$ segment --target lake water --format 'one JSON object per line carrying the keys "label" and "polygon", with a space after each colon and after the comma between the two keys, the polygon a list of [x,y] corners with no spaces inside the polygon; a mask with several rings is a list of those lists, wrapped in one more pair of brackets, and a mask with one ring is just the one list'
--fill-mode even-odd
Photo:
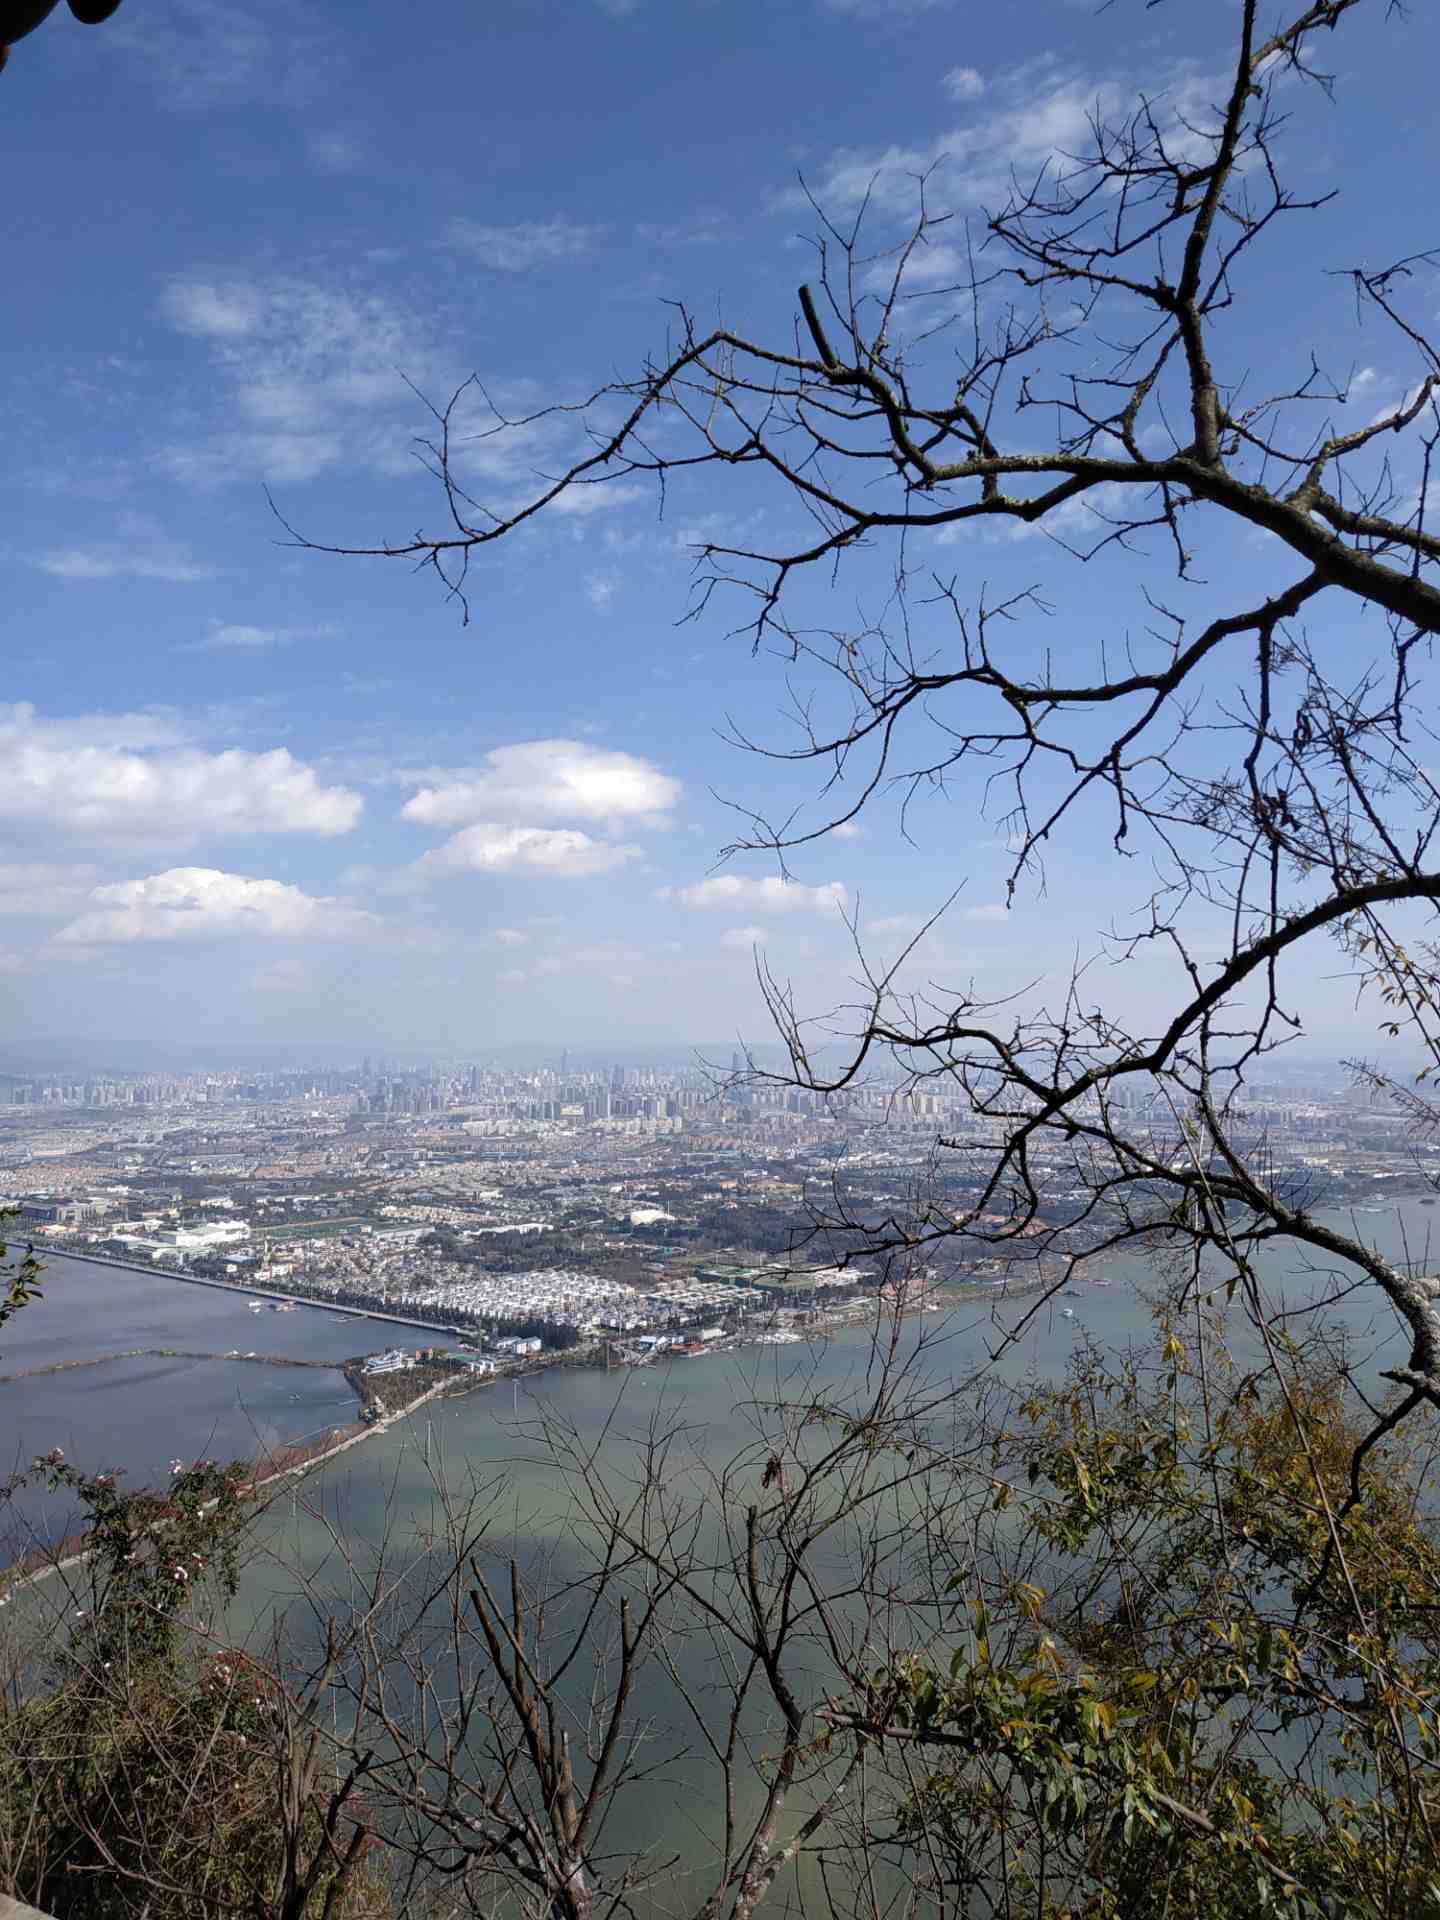
{"label": "lake water", "polygon": [[[59,1445],[72,1462],[94,1470],[122,1469],[135,1485],[165,1473],[174,1455],[234,1457],[355,1417],[354,1396],[337,1373],[232,1362],[146,1358],[22,1380],[0,1379],[0,1471]],[[237,1349],[330,1364],[383,1345],[419,1343],[419,1331],[303,1307],[293,1312],[249,1311],[248,1297],[147,1273],[50,1256],[43,1296],[0,1329],[0,1374],[142,1348],[175,1348],[218,1355]],[[1027,1369],[1047,1378],[1059,1374],[1083,1337],[1110,1351],[1152,1337],[1146,1294],[1156,1285],[1154,1273],[1140,1260],[1116,1255],[1093,1270],[1111,1284],[1081,1283],[1032,1314],[1030,1301],[966,1306],[918,1322],[933,1345],[927,1364],[957,1380],[988,1366],[1002,1330],[1028,1320],[1024,1337],[1000,1364],[1010,1378]],[[689,1416],[721,1445],[747,1381],[763,1377],[776,1389],[798,1369],[818,1367],[829,1384],[839,1384],[868,1353],[868,1335],[856,1330],[814,1347],[753,1348],[735,1356],[683,1359],[623,1375],[626,1399],[638,1409],[654,1399],[682,1397]],[[1361,1237],[1385,1255],[1429,1268],[1432,1235],[1440,1239],[1440,1210],[1412,1200],[1373,1210],[1318,1216]],[[459,1457],[509,1460],[511,1391],[487,1389],[431,1415]],[[1358,1363],[1371,1369],[1403,1357],[1404,1343],[1387,1308],[1368,1287],[1331,1312],[1353,1341]],[[559,1368],[540,1377],[539,1394],[582,1423],[601,1418],[616,1398],[618,1374]],[[385,1483],[409,1443],[403,1428],[346,1456],[345,1473]],[[1260,1262],[1277,1301],[1296,1302],[1321,1284],[1271,1253]],[[1242,1360],[1259,1357],[1243,1337],[1236,1344]]]}
{"label": "lake water", "polygon": [[[172,1457],[250,1458],[274,1446],[356,1418],[356,1397],[334,1366],[345,1358],[376,1348],[409,1331],[311,1309],[251,1313],[247,1299],[173,1278],[50,1255],[43,1280],[44,1294],[0,1328],[0,1476],[59,1446],[71,1462],[89,1470],[121,1470],[131,1486],[167,1482]],[[33,1368],[126,1352],[138,1348],[171,1348],[221,1356],[234,1349],[327,1363],[317,1368],[273,1367],[237,1360],[133,1357],[25,1379],[3,1378]],[[65,1529],[70,1511],[62,1504],[27,1501],[21,1510],[24,1525]]]}
{"label": "lake water", "polygon": [[[292,1313],[251,1312],[247,1303],[251,1296],[181,1281],[174,1276],[45,1255],[44,1295],[0,1328],[0,1374],[137,1347],[168,1346],[225,1352],[234,1347],[332,1363],[384,1343],[390,1330],[383,1324],[304,1307]],[[395,1327],[394,1336],[401,1339],[409,1330]]]}
{"label": "lake water", "polygon": [[[272,1558],[251,1563],[233,1625],[266,1641],[279,1618],[302,1643],[315,1631],[311,1595],[331,1593],[342,1612],[354,1597],[349,1558],[363,1570],[384,1538],[393,1564],[421,1564],[443,1514],[437,1479],[457,1491],[475,1485],[491,1518],[478,1558],[502,1584],[511,1553],[526,1567],[546,1566],[551,1580],[580,1579],[587,1563],[571,1493],[548,1462],[536,1422],[546,1408],[569,1425],[616,1485],[639,1467],[647,1437],[656,1427],[684,1427],[663,1469],[667,1484],[703,1488],[705,1476],[757,1441],[765,1402],[799,1398],[838,1401],[861,1394],[874,1357],[869,1334],[857,1328],[815,1345],[762,1347],[609,1375],[597,1370],[555,1370],[535,1380],[529,1393],[498,1382],[462,1401],[438,1404],[337,1460],[270,1511],[264,1533]],[[1112,1352],[1134,1343],[1154,1357],[1157,1337],[1145,1298],[1157,1278],[1140,1260],[1115,1257],[1095,1269],[1104,1286],[1085,1281],[1033,1312],[1033,1302],[969,1305],[905,1322],[903,1340],[939,1397],[954,1383],[998,1372],[1011,1380],[1060,1377],[1086,1339]],[[703,1868],[716,1838],[717,1773],[682,1704],[681,1687],[697,1702],[726,1700],[725,1671],[704,1636],[680,1633],[669,1643],[667,1668],[651,1667],[637,1684],[633,1708],[651,1726],[656,1756],[670,1755],[655,1778],[618,1803],[606,1839],[619,1854],[652,1846]],[[1343,1328],[1355,1367],[1369,1375],[1404,1358],[1408,1347],[1385,1303],[1367,1288],[1329,1310],[1330,1324]],[[1379,1212],[1330,1217],[1388,1256],[1422,1260],[1433,1213],[1413,1203]],[[1296,1312],[1335,1276],[1271,1257],[1263,1265],[1272,1306]],[[724,1503],[713,1493],[696,1535],[703,1544],[720,1524]],[[1030,1315],[1023,1338],[996,1361],[1001,1331]],[[835,1590],[845,1585],[846,1549],[838,1539],[828,1559]],[[1242,1365],[1259,1356],[1252,1338],[1238,1326],[1233,1346]],[[641,1912],[673,1911],[675,1882],[667,1877],[665,1899]],[[757,1716],[753,1726],[757,1752],[775,1751]],[[754,1772],[741,1786],[741,1805],[755,1803]],[[791,1892],[815,1894],[806,1868]]]}
{"label": "lake water", "polygon": [[[312,1574],[334,1555],[335,1536],[373,1545],[388,1531],[420,1538],[434,1521],[434,1471],[439,1461],[455,1484],[471,1478],[497,1489],[510,1516],[505,1524],[519,1546],[564,1542],[567,1511],[536,1435],[537,1417],[548,1408],[603,1457],[617,1459],[656,1422],[684,1421],[689,1452],[699,1461],[720,1462],[755,1440],[758,1404],[806,1395],[838,1400],[861,1393],[873,1357],[870,1331],[857,1326],[820,1342],[746,1349],[607,1374],[599,1369],[555,1368],[518,1387],[494,1382],[464,1398],[432,1404],[307,1478],[304,1492],[274,1523],[275,1573],[255,1574],[247,1593],[248,1617],[257,1622],[290,1583],[280,1565]],[[945,1313],[913,1317],[903,1325],[907,1350],[924,1343],[916,1366],[938,1395],[972,1378],[1059,1379],[1085,1341],[1113,1354],[1134,1345],[1154,1356],[1157,1336],[1146,1296],[1156,1288],[1156,1274],[1137,1258],[1111,1257],[1093,1271],[1109,1284],[1082,1282],[1038,1308],[1030,1300],[958,1305]],[[1379,1387],[1377,1372],[1408,1357],[1408,1339],[1387,1304],[1367,1285],[1326,1310],[1327,1324],[1342,1332],[1356,1373]],[[1326,1216],[1389,1257],[1422,1261],[1434,1213],[1412,1201],[1382,1211]],[[1332,1262],[1313,1272],[1269,1254],[1262,1262],[1271,1308],[1297,1311],[1343,1274]],[[1235,1326],[1232,1348],[1241,1366],[1260,1360],[1260,1348],[1244,1325]],[[1005,1334],[1024,1321],[1024,1333],[996,1359]]]}
{"label": "lake water", "polygon": [[[394,1564],[422,1563],[442,1517],[437,1482],[482,1488],[492,1517],[482,1556],[502,1564],[510,1553],[562,1576],[584,1571],[573,1506],[545,1455],[536,1419],[548,1407],[617,1475],[657,1423],[684,1427],[670,1464],[678,1479],[713,1468],[756,1441],[762,1404],[800,1395],[837,1401],[861,1392],[873,1357],[870,1334],[856,1327],[820,1343],[753,1348],[618,1372],[556,1368],[521,1387],[492,1382],[463,1399],[434,1404],[313,1473],[269,1508],[231,1621],[234,1636],[268,1642],[279,1619],[302,1644],[315,1632],[315,1598],[344,1610],[355,1596],[350,1556],[363,1568],[385,1539]],[[175,1453],[232,1451],[212,1436],[288,1438],[354,1412],[348,1392],[326,1400],[331,1375],[217,1362],[135,1362],[0,1386],[0,1405],[27,1453],[57,1443],[84,1466],[125,1466],[141,1481]],[[0,1371],[134,1345],[187,1345],[219,1352],[233,1345],[331,1362],[377,1342],[373,1326],[343,1324],[322,1311],[251,1315],[244,1303],[160,1276],[126,1275],[57,1260],[45,1304],[28,1308],[0,1336]],[[1145,1297],[1156,1277],[1139,1259],[1111,1257],[1067,1293],[1035,1310],[1032,1300],[971,1304],[906,1321],[901,1338],[936,1391],[986,1374],[1058,1378],[1086,1339],[1111,1352],[1135,1343],[1154,1353],[1155,1334]],[[656,1842],[705,1857],[716,1802],[705,1759],[677,1702],[675,1674],[701,1695],[716,1673],[706,1645],[674,1642],[671,1674],[652,1667],[637,1688],[636,1704],[675,1759],[654,1782],[619,1807],[607,1840],[621,1850]],[[1404,1358],[1406,1343],[1386,1305],[1367,1287],[1329,1311],[1364,1374]],[[1404,1202],[1385,1210],[1330,1217],[1389,1256],[1425,1263],[1435,1210]],[[1296,1310],[1328,1279],[1271,1256],[1263,1267],[1274,1305]],[[1025,1317],[1024,1336],[995,1360],[1003,1332]],[[1241,1362],[1257,1356],[1242,1329],[1235,1342]]]}

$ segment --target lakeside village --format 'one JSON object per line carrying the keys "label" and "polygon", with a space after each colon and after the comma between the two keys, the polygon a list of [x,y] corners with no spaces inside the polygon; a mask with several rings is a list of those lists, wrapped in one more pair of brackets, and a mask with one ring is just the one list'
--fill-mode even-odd
{"label": "lakeside village", "polygon": [[[257,1316],[299,1302],[397,1319],[385,1350],[358,1364],[357,1387],[367,1407],[393,1403],[380,1383],[448,1367],[473,1377],[568,1358],[627,1365],[750,1339],[794,1339],[886,1304],[908,1311],[934,1303],[944,1290],[1044,1284],[1057,1272],[1042,1253],[1028,1263],[978,1240],[948,1242],[942,1260],[900,1274],[865,1259],[867,1227],[937,1205],[960,1212],[974,1199],[981,1155],[949,1154],[933,1169],[935,1136],[955,1127],[983,1146],[987,1130],[940,1079],[907,1089],[874,1086],[827,1098],[776,1085],[717,1084],[695,1069],[579,1064],[567,1056],[529,1069],[362,1061],[338,1070],[253,1074],[0,1076],[0,1205],[15,1210],[14,1240],[249,1290]],[[1375,1207],[1405,1191],[1430,1196],[1440,1178],[1440,1147],[1411,1140],[1404,1115],[1350,1082],[1316,1072],[1255,1088],[1245,1124],[1308,1203]],[[1048,1223],[1064,1225],[1084,1201],[1057,1156],[1044,1192]],[[816,1233],[808,1225],[815,1204],[850,1224]],[[1154,1125],[1137,1100],[1134,1125]]]}

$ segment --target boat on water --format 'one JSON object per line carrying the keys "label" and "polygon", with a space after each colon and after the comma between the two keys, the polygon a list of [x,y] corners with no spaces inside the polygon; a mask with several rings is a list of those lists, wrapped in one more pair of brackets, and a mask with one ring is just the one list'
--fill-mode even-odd
{"label": "boat on water", "polygon": [[1068,1307],[1061,1308],[1062,1316],[1068,1318],[1075,1318],[1074,1310]]}

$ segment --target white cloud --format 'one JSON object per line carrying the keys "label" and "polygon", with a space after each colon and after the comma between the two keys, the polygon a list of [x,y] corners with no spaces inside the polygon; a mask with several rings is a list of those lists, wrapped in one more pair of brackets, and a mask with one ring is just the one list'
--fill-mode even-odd
{"label": "white cloud", "polygon": [[959,917],[963,920],[973,922],[983,922],[1004,921],[1008,915],[1008,908],[1002,903],[986,903],[962,909]]}
{"label": "white cloud", "polygon": [[181,331],[197,337],[235,340],[254,334],[259,328],[265,313],[265,300],[259,287],[242,280],[219,282],[207,280],[183,280],[171,283],[161,304],[174,325]]}
{"label": "white cloud", "polygon": [[726,948],[750,951],[757,945],[764,944],[768,937],[765,929],[757,925],[735,927],[727,930],[721,936],[720,944]]}
{"label": "white cloud", "polygon": [[445,386],[450,370],[441,368],[429,327],[391,296],[291,277],[258,278],[235,274],[193,274],[174,279],[163,296],[162,309],[176,330],[204,344],[213,359],[221,385],[213,430],[172,443],[160,455],[161,466],[188,483],[215,483],[260,472],[280,480],[301,482],[344,460],[398,471],[407,463],[405,425],[414,422],[416,401],[406,378],[421,386]]}
{"label": "white cloud", "polygon": [[583,877],[610,871],[640,856],[638,847],[598,840],[579,830],[507,825],[487,822],[473,824],[415,862],[415,870],[486,873],[491,874],[519,873],[564,878]]}
{"label": "white cloud", "polygon": [[902,258],[901,250],[893,248],[876,260],[866,276],[866,285],[873,292],[888,293],[896,278],[897,270],[901,270],[901,283],[907,292],[961,285],[970,265],[960,247],[950,243],[925,240]]}
{"label": "white cloud", "polygon": [[580,518],[635,502],[645,497],[645,488],[630,484],[600,480],[593,482],[580,482],[567,487],[550,503],[549,512]]}
{"label": "white cloud", "polygon": [[33,562],[40,570],[57,578],[80,581],[100,581],[126,576],[180,583],[190,583],[213,577],[213,569],[193,562],[156,560],[111,549],[91,547],[45,550]]}
{"label": "white cloud", "polygon": [[604,613],[608,611],[612,600],[620,584],[620,576],[613,569],[586,573],[582,583],[586,598],[597,612]]}
{"label": "white cloud", "polygon": [[453,243],[492,269],[509,272],[521,272],[577,257],[587,251],[595,239],[596,228],[559,217],[546,220],[492,226],[460,217],[450,222],[449,233]]}
{"label": "white cloud", "polygon": [[[1421,382],[1408,387],[1400,399],[1390,402],[1375,413],[1367,424],[1374,426],[1413,406],[1421,391]],[[1430,408],[1432,413],[1440,412],[1432,393]],[[1362,393],[1369,383],[1362,383]]]}
{"label": "white cloud", "polygon": [[[1062,540],[1083,550],[1088,541],[1107,536],[1114,518],[1127,508],[1130,490],[1116,482],[1104,481],[1082,494],[1071,497],[1045,516],[1043,522],[1006,521],[998,526],[991,537],[1009,543]],[[949,545],[958,543],[951,537],[958,529],[953,526],[940,529],[936,544]]]}
{"label": "white cloud", "polygon": [[968,102],[979,98],[985,91],[985,80],[974,67],[958,66],[951,69],[944,75],[942,84],[949,95],[957,101]]}
{"label": "white cloud", "polygon": [[732,875],[716,875],[688,887],[660,889],[660,897],[696,910],[727,909],[779,915],[832,912],[847,905],[846,889],[839,880],[810,886],[776,877],[750,878]]}
{"label": "white cloud", "polygon": [[196,559],[187,547],[171,539],[148,517],[134,514],[121,516],[113,538],[74,546],[41,550],[31,564],[55,578],[80,582],[96,582],[126,577],[185,584],[213,578],[214,568]]}
{"label": "white cloud", "polygon": [[273,879],[257,879],[203,867],[183,867],[131,881],[95,887],[91,895],[91,908],[57,934],[57,940],[68,945],[97,945],[244,938],[345,938],[374,926],[374,917],[339,900],[311,897],[296,887]]}
{"label": "white cloud", "polygon": [[290,644],[297,636],[290,630],[260,627],[246,624],[226,624],[212,622],[211,631],[202,639],[186,644],[179,651],[222,651],[255,652],[268,650]]}
{"label": "white cloud", "polygon": [[344,787],[324,787],[314,771],[282,748],[260,753],[235,748],[214,752],[179,743],[174,727],[145,715],[81,716],[72,720],[43,720],[28,703],[0,707],[0,755],[6,772],[0,787],[0,823],[108,839],[184,844],[202,834],[309,833],[332,837],[354,827],[363,809],[359,796]]}
{"label": "white cloud", "polygon": [[[1134,84],[1117,76],[1101,80],[1063,69],[1049,59],[1019,67],[996,87],[985,91],[985,107],[926,143],[865,150],[838,149],[807,184],[830,213],[858,206],[867,196],[874,212],[909,217],[916,211],[916,178],[938,168],[930,200],[961,211],[1005,202],[1012,189],[1012,173],[1029,179],[1048,163],[1069,164],[1067,158],[1091,148],[1091,115],[1111,116],[1134,96]],[[1205,148],[1204,128],[1216,122],[1213,83],[1193,69],[1183,68],[1146,90],[1173,149],[1200,154]],[[803,196],[791,190],[779,198],[785,207],[804,205]],[[980,96],[973,91],[958,96],[964,104],[974,104]]]}
{"label": "white cloud", "polygon": [[505,947],[514,947],[528,944],[529,936],[521,930],[504,927],[493,930],[491,937],[494,942]]}
{"label": "white cloud", "polygon": [[274,627],[243,623],[232,623],[211,619],[207,633],[200,639],[180,644],[175,650],[179,652],[224,652],[257,653],[288,646],[302,640],[333,636],[337,630],[333,625],[324,624],[304,627]]}
{"label": "white cloud", "polygon": [[853,840],[863,837],[865,830],[857,821],[842,821],[833,826],[829,831],[831,837],[843,840]]}
{"label": "white cloud", "polygon": [[177,111],[196,111],[256,102],[297,106],[309,99],[334,62],[331,47],[294,6],[280,9],[241,5],[239,0],[168,0],[164,8],[127,8],[106,28],[104,48],[128,51],[164,106]]}
{"label": "white cloud", "polygon": [[[210,360],[202,385],[208,397],[158,446],[153,459],[163,472],[191,487],[219,486],[261,477],[284,486],[303,484],[335,468],[399,477],[412,474],[414,437],[435,427],[420,394],[454,402],[451,421],[452,472],[480,511],[509,512],[534,494],[539,474],[562,472],[591,448],[581,416],[545,409],[546,394],[534,383],[496,378],[483,389],[466,383],[470,351],[434,304],[419,312],[399,297],[393,271],[372,287],[356,284],[357,267],[345,280],[195,270],[174,278],[163,295],[162,311]],[[614,484],[572,485],[552,504],[549,517],[561,521],[621,508],[647,496],[645,488],[623,480]]]}
{"label": "white cloud", "polygon": [[94,713],[49,720],[40,719],[32,703],[22,702],[7,705],[0,702],[0,747],[16,738],[42,738],[51,744],[69,746],[101,746],[139,751],[180,746],[186,743],[186,732],[173,715],[161,712]]}
{"label": "white cloud", "polygon": [[450,827],[476,822],[550,823],[576,821],[607,822],[654,820],[667,814],[681,798],[681,784],[644,759],[626,752],[603,750],[575,740],[553,739],[519,743],[490,751],[481,766],[448,771],[434,784],[425,784],[402,808],[402,818],[424,825]]}

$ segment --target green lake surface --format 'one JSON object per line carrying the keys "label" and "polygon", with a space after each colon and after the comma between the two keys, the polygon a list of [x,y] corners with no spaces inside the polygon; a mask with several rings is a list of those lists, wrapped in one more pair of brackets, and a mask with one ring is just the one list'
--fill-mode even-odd
{"label": "green lake surface", "polygon": [[[768,1403],[801,1397],[839,1401],[864,1395],[877,1330],[856,1326],[819,1341],[747,1348],[620,1371],[556,1366],[524,1383],[490,1382],[463,1398],[433,1403],[304,1477],[269,1507],[227,1631],[266,1647],[279,1630],[297,1651],[313,1644],[324,1609],[346,1610],[357,1593],[351,1561],[364,1573],[384,1541],[394,1569],[418,1581],[442,1517],[437,1486],[479,1491],[490,1518],[481,1557],[497,1572],[512,1553],[525,1565],[579,1576],[586,1564],[574,1509],[546,1454],[539,1427],[547,1413],[568,1424],[605,1473],[623,1480],[657,1425],[676,1431],[665,1472],[699,1489],[706,1473],[758,1441]],[[6,1445],[20,1458],[58,1444],[83,1467],[125,1469],[134,1484],[165,1476],[172,1455],[244,1453],[353,1416],[353,1398],[337,1373],[234,1363],[132,1360],[0,1384]],[[4,1328],[0,1373],[144,1345],[269,1352],[327,1363],[397,1339],[398,1331],[313,1310],[251,1314],[245,1302],[160,1275],[136,1275],[55,1259],[44,1299]],[[934,1394],[998,1373],[1008,1380],[1059,1378],[1086,1341],[1105,1351],[1156,1347],[1149,1304],[1157,1276],[1138,1258],[1107,1256],[1064,1293],[1037,1305],[1035,1297],[968,1301],[903,1322],[899,1341]],[[679,1861],[680,1880],[707,1857],[715,1826],[714,1772],[676,1695],[676,1673],[699,1699],[720,1676],[703,1638],[676,1641],[673,1674],[654,1664],[641,1676],[634,1707],[650,1724],[660,1774],[617,1807],[607,1841],[620,1850],[651,1846]],[[1404,1359],[1408,1345],[1386,1303],[1367,1285],[1326,1310],[1362,1376]],[[1426,1269],[1439,1211],[1413,1200],[1325,1217],[1387,1254]],[[1261,1264],[1272,1307],[1294,1313],[1344,1274],[1329,1264],[1312,1270],[1272,1253]],[[1259,1356],[1247,1331],[1237,1327],[1234,1345],[1242,1364]],[[664,1904],[686,1897],[671,1875]]]}

